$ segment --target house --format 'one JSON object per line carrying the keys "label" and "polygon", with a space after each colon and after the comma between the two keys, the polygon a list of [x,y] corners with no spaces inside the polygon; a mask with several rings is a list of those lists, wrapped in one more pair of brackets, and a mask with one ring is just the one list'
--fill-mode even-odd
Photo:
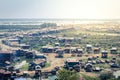
{"label": "house", "polygon": [[83,54],[83,49],[79,48],[77,50],[78,55],[79,54]]}
{"label": "house", "polygon": [[71,45],[67,43],[66,45],[65,43],[65,47],[70,47]]}
{"label": "house", "polygon": [[96,47],[97,48],[94,48],[93,52],[94,50],[94,54],[98,54],[100,52],[100,48]]}
{"label": "house", "polygon": [[74,53],[72,54],[77,53],[77,48],[75,47],[71,47],[71,53]]}
{"label": "house", "polygon": [[101,70],[101,68],[99,67],[95,67],[94,66],[93,71],[98,72],[102,71]]}
{"label": "house", "polygon": [[111,54],[117,54],[118,52],[117,53],[117,48],[116,47],[112,47],[110,51]]}
{"label": "house", "polygon": [[60,43],[55,43],[55,47],[60,46]]}
{"label": "house", "polygon": [[64,52],[66,53],[70,53],[71,51],[70,47],[66,47],[65,49],[64,47]]}
{"label": "house", "polygon": [[31,57],[31,60],[34,56],[34,53],[32,51],[28,51],[27,53],[26,51],[25,57],[30,59]]}
{"label": "house", "polygon": [[30,45],[22,44],[19,46],[23,49],[30,49]]}
{"label": "house", "polygon": [[33,61],[34,62],[29,63],[29,66],[28,70],[31,70],[29,71],[34,70],[36,70],[34,69],[38,66],[42,67],[46,67],[45,66],[46,61],[43,59],[37,59]]}
{"label": "house", "polygon": [[77,51],[77,56],[80,57],[81,57],[83,53],[83,49],[78,48]]}
{"label": "house", "polygon": [[88,45],[90,44],[86,45],[86,51],[89,53],[91,53],[92,49],[92,45]]}
{"label": "house", "polygon": [[47,46],[43,46],[41,49],[41,52],[44,53],[53,53],[55,49],[52,47]]}
{"label": "house", "polygon": [[110,66],[112,68],[119,68],[119,65],[115,63],[111,63]]}
{"label": "house", "polygon": [[93,69],[93,65],[91,63],[87,63],[85,66],[85,71],[87,72],[91,72]]}
{"label": "house", "polygon": [[5,36],[5,34],[4,33],[0,33],[0,38],[4,38]]}
{"label": "house", "polygon": [[60,43],[66,43],[64,42],[70,43],[75,40],[73,39],[75,38],[69,37],[60,37],[58,38]]}
{"label": "house", "polygon": [[10,51],[0,51],[0,65],[1,65],[5,66],[2,64],[5,64],[8,60],[8,62],[12,62],[14,60],[15,56],[14,57],[14,52]]}
{"label": "house", "polygon": [[35,57],[35,59],[42,59],[46,60],[48,58],[43,54],[36,54]]}
{"label": "house", "polygon": [[66,37],[65,39],[65,43],[66,42],[70,43],[75,40],[74,39],[73,37],[68,37],[70,38]]}
{"label": "house", "polygon": [[18,47],[20,43],[20,39],[16,38],[9,38],[5,40],[3,40],[4,45],[5,44],[13,47]]}
{"label": "house", "polygon": [[108,56],[108,51],[102,51],[102,56],[100,57],[104,58],[107,58]]}
{"label": "house", "polygon": [[56,50],[57,56],[58,57],[63,57],[64,50],[62,49],[58,49]]}
{"label": "house", "polygon": [[0,80],[9,80],[11,77],[11,72],[9,71],[3,70],[5,69],[0,69]]}
{"label": "house", "polygon": [[16,54],[14,54],[18,57],[23,56],[28,52],[22,49],[18,49],[17,51],[16,49]]}

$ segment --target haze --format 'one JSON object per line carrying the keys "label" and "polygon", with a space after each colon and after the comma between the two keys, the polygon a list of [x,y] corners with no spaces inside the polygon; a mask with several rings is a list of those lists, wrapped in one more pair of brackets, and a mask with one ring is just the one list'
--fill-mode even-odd
{"label": "haze", "polygon": [[67,18],[84,19],[119,19],[120,17],[120,0],[0,0],[0,18]]}

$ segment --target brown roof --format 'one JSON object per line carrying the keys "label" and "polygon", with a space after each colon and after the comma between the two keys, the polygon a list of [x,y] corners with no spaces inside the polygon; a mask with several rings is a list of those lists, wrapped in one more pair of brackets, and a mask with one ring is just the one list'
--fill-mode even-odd
{"label": "brown roof", "polygon": [[79,62],[79,60],[75,59],[68,59],[65,61],[70,62]]}
{"label": "brown roof", "polygon": [[43,59],[38,59],[34,61],[34,63],[39,64],[45,62],[45,60]]}
{"label": "brown roof", "polygon": [[10,71],[6,71],[2,69],[0,69],[0,73],[3,74],[11,74],[11,72]]}

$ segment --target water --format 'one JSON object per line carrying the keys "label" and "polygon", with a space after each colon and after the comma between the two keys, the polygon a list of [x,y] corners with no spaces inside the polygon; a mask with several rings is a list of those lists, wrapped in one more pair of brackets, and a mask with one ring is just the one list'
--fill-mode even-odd
{"label": "water", "polygon": [[[14,80],[39,80],[37,79],[25,78],[20,77],[22,78],[17,78]],[[58,77],[56,76],[49,76],[48,79],[41,79],[44,80],[54,80]]]}
{"label": "water", "polygon": [[97,23],[110,22],[120,22],[119,18],[118,20],[109,20],[99,19],[101,20],[97,19],[0,19],[0,25],[39,25],[43,23],[57,23],[57,25],[70,24],[79,24],[92,23]]}
{"label": "water", "polygon": [[[17,78],[14,80],[29,80],[25,78],[24,78]],[[32,79],[28,79],[30,80],[32,80]]]}

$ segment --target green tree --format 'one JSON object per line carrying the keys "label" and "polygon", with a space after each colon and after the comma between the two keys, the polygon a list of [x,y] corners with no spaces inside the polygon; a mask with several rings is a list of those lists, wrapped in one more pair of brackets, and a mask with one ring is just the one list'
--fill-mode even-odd
{"label": "green tree", "polygon": [[58,79],[61,80],[74,80],[72,79],[76,80],[79,80],[80,77],[79,74],[74,71],[71,71],[63,69],[61,70],[59,70],[58,73]]}
{"label": "green tree", "polygon": [[108,80],[113,78],[113,76],[112,72],[103,72],[105,73],[101,73],[99,77],[100,79],[101,80]]}
{"label": "green tree", "polygon": [[82,74],[82,76],[84,79],[85,80],[101,80],[98,78],[89,76]]}

